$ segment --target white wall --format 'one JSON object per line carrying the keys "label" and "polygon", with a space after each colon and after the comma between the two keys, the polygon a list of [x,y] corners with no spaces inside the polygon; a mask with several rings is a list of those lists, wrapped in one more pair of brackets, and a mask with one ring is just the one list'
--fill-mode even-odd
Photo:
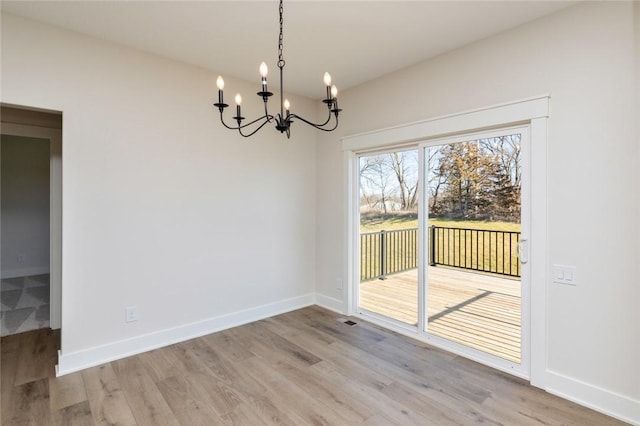
{"label": "white wall", "polygon": [[[551,93],[549,144],[549,261],[577,265],[581,282],[574,288],[548,284],[549,353],[548,360],[549,383],[568,396],[638,422],[639,377],[640,339],[638,305],[638,192],[640,153],[634,126],[634,15],[631,3],[586,3],[342,93],[340,131],[324,135],[297,126],[290,142],[272,130],[246,141],[221,128],[212,107],[216,74],[7,15],[2,18],[2,102],[63,111],[64,177],[62,358],[69,361],[64,371],[190,334],[308,303],[315,287],[322,299],[340,304],[344,293],[335,291],[335,279],[344,275],[344,218],[342,136],[542,94]],[[138,305],[140,321],[124,324],[124,306]],[[227,88],[240,87],[244,93],[253,93],[253,85],[227,79]],[[308,116],[314,105],[303,99],[292,99]]]}
{"label": "white wall", "polygon": [[[2,101],[6,103],[63,111],[63,292],[61,373],[99,362],[313,302],[315,270],[315,132],[302,126],[295,127],[290,141],[271,128],[264,128],[260,135],[247,140],[223,128],[212,105],[217,97],[214,73],[5,14],[2,18]],[[249,99],[255,85],[226,78],[228,93],[245,92],[244,113],[248,118],[258,112],[259,102]],[[314,114],[312,102],[294,96],[292,102],[303,115]],[[125,306],[138,306],[140,320],[125,324]]]}
{"label": "white wall", "polygon": [[320,136],[317,149],[317,292],[334,305],[340,305],[346,293],[336,290],[336,277],[342,277],[345,269],[344,236],[345,232],[344,191],[340,137],[548,93],[551,97],[550,106],[548,160],[548,271],[551,264],[577,265],[579,284],[575,287],[552,284],[550,278],[532,284],[547,287],[548,348],[546,388],[622,418],[640,423],[640,344],[639,273],[640,253],[638,249],[640,144],[635,125],[639,118],[634,98],[638,75],[634,46],[634,10],[640,3],[594,3],[578,5],[510,31],[484,40],[342,93],[341,105],[344,110],[340,132]]}
{"label": "white wall", "polygon": [[[49,273],[49,140],[2,135],[1,196],[0,212],[2,233],[1,244],[1,254],[2,278],[7,278]],[[18,261],[18,256],[24,256],[24,261]]]}

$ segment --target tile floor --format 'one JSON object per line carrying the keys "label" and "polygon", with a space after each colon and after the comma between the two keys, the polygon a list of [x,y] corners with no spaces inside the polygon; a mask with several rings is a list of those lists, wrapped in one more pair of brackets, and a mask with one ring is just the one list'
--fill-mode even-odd
{"label": "tile floor", "polygon": [[0,312],[1,336],[11,335],[41,328],[49,327],[49,274],[4,279],[0,280],[1,307]]}

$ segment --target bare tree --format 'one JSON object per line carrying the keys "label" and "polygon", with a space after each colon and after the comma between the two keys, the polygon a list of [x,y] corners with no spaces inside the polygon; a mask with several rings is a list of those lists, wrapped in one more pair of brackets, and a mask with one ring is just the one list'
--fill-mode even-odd
{"label": "bare tree", "polygon": [[360,163],[360,180],[361,194],[367,194],[367,188],[374,192],[365,196],[369,207],[374,207],[379,206],[384,213],[387,213],[387,207],[390,196],[390,184],[391,176],[388,169],[387,161],[384,155],[362,157]]}
{"label": "bare tree", "polygon": [[417,166],[417,162],[416,151],[402,151],[389,153],[390,166],[397,180],[401,206],[401,210],[410,210],[416,207],[418,189]]}
{"label": "bare tree", "polygon": [[521,134],[512,134],[489,139],[480,140],[479,143],[485,150],[493,155],[496,168],[495,172],[497,183],[493,192],[492,209],[495,214],[501,217],[511,220],[518,220],[520,214],[521,180],[522,173],[521,168]]}
{"label": "bare tree", "polygon": [[511,185],[519,187],[521,179],[521,168],[520,164],[521,148],[520,144],[521,138],[521,134],[515,134],[480,140],[479,142],[483,149],[495,156],[495,160],[501,169],[501,173],[509,178]]}
{"label": "bare tree", "polygon": [[431,211],[438,215],[479,219],[484,218],[500,218],[504,220],[518,220],[520,211],[520,180],[521,180],[519,135],[508,135],[494,138],[444,145],[430,155],[429,192],[431,200]]}
{"label": "bare tree", "polygon": [[426,164],[428,196],[431,201],[429,208],[430,214],[439,214],[439,206],[438,202],[441,189],[447,180],[446,174],[441,172],[440,166],[441,146],[429,147],[426,152]]}
{"label": "bare tree", "polygon": [[[520,135],[514,134],[491,138],[431,147],[425,151],[425,169],[430,211],[433,215],[477,219],[499,218],[503,220],[519,220],[521,175],[520,158]],[[385,213],[398,209],[406,211],[415,209],[418,201],[418,150],[408,150],[360,157],[360,180],[361,200],[371,208],[376,208]]]}

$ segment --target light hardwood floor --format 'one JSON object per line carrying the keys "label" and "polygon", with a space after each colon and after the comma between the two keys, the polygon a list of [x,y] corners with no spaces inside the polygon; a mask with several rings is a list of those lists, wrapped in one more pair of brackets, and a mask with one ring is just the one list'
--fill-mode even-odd
{"label": "light hardwood floor", "polygon": [[537,389],[516,378],[433,348],[359,320],[354,327],[337,321],[338,315],[318,307],[310,307],[261,321],[127,358],[58,378],[53,376],[60,333],[42,330],[2,338],[1,354],[1,416],[3,425],[208,425],[227,424],[250,425],[274,424],[385,425],[462,425],[479,423],[513,425],[616,425],[620,422]]}

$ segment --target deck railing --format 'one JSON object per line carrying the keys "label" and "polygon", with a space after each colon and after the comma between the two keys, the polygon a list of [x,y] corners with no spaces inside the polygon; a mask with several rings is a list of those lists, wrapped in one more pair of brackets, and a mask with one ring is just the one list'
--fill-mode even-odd
{"label": "deck railing", "polygon": [[520,239],[520,232],[512,231],[486,230],[432,226],[429,229],[429,264],[433,266],[440,265],[515,277],[520,277],[520,263],[518,257],[518,246]]}
{"label": "deck railing", "polygon": [[[516,277],[520,277],[520,264],[517,254],[517,249],[520,239],[520,232],[431,226],[428,230],[429,257],[428,261],[431,266],[439,265]],[[360,280],[365,281],[377,278],[383,279],[388,275],[418,268],[418,228],[398,230],[363,233],[360,236]]]}
{"label": "deck railing", "polygon": [[384,279],[386,275],[405,271],[417,268],[418,264],[417,250],[418,242],[417,228],[399,230],[364,233],[360,234],[360,277],[361,281],[365,281],[376,278]]}

